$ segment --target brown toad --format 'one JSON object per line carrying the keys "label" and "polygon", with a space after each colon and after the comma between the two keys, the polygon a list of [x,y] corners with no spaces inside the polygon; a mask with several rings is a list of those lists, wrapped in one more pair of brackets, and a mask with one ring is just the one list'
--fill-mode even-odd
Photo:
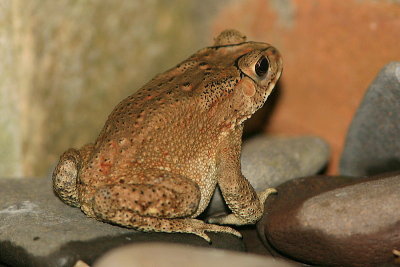
{"label": "brown toad", "polygon": [[[120,102],[110,115],[95,143],[86,145],[79,150],[69,149],[62,155],[53,175],[53,187],[60,199],[71,206],[80,207],[85,214],[96,219],[144,231],[193,233],[209,241],[205,231],[230,233],[239,236],[238,232],[229,227],[216,225],[211,223],[240,225],[255,223],[262,216],[264,199],[274,190],[268,189],[258,195],[241,172],[240,159],[243,122],[262,106],[279,78],[282,70],[282,63],[280,53],[269,44],[257,42],[246,42],[245,37],[235,30],[226,30],[216,37],[214,46],[202,49],[175,67],[155,77],[137,92]],[[233,213],[222,217],[211,218],[209,224],[195,218],[205,210],[218,183],[226,202]]]}

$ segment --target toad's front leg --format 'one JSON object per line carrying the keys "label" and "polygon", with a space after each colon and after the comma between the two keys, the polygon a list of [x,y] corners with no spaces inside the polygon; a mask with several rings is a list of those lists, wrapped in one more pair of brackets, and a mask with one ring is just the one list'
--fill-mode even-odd
{"label": "toad's front leg", "polygon": [[222,142],[219,151],[218,166],[218,183],[226,203],[233,213],[225,216],[213,217],[208,220],[209,223],[241,225],[252,224],[256,223],[262,216],[264,208],[264,202],[268,195],[277,191],[273,188],[269,188],[262,192],[257,194],[246,178],[242,175],[240,162],[242,127],[241,125],[237,129],[227,136]]}

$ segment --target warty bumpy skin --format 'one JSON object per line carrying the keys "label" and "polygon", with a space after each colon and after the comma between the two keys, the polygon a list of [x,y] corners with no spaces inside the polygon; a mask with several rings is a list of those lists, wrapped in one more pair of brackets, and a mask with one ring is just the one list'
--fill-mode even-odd
{"label": "warty bumpy skin", "polygon": [[[258,195],[241,172],[240,159],[243,122],[262,106],[281,75],[282,61],[279,52],[269,44],[258,42],[246,42],[245,36],[234,30],[225,30],[217,37],[213,46],[202,49],[175,67],[155,77],[135,93],[120,102],[109,116],[101,132],[95,142],[84,146],[80,149],[69,149],[62,155],[53,175],[53,187],[55,192],[66,204],[80,208],[88,216],[103,221],[143,231],[193,233],[211,242],[206,232],[222,232],[240,236],[237,231],[229,227],[215,224],[231,224],[236,225],[253,224],[262,216],[264,199],[275,190],[267,189]],[[233,214],[221,217],[211,218],[208,224],[195,218],[206,209],[217,184]]]}

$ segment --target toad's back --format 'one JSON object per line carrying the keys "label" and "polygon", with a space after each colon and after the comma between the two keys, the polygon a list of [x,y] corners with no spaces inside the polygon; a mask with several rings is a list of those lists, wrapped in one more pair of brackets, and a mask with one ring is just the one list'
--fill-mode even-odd
{"label": "toad's back", "polygon": [[241,55],[259,46],[259,43],[248,42],[238,46],[226,46],[206,48],[201,50],[180,64],[166,72],[157,76],[137,92],[120,102],[110,115],[95,144],[86,166],[81,173],[81,179],[83,183],[91,184],[100,182],[108,183],[121,177],[133,177],[129,173],[136,169],[163,168],[183,174],[190,177],[207,176],[205,169],[210,169],[210,165],[215,164],[215,156],[220,136],[231,127],[233,119],[229,111],[229,103],[225,103],[235,86],[241,78],[241,73],[235,65]]}

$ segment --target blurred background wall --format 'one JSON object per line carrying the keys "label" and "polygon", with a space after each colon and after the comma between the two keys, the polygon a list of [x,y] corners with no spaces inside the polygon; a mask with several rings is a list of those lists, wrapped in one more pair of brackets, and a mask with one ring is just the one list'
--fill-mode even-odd
{"label": "blurred background wall", "polygon": [[326,0],[207,0],[135,1],[121,0],[105,1],[37,0],[0,0],[0,177],[37,177],[47,175],[63,151],[70,147],[79,147],[96,138],[108,115],[118,102],[133,92],[155,75],[175,65],[202,47],[212,44],[213,37],[225,28],[235,28],[246,34],[250,39],[272,43],[280,50],[284,58],[284,71],[279,88],[272,96],[269,120],[261,125],[265,132],[276,135],[314,134],[323,137],[331,143],[333,154],[328,172],[335,173],[338,160],[348,126],[365,90],[381,67],[390,61],[400,60],[400,0],[350,0],[346,1]]}

